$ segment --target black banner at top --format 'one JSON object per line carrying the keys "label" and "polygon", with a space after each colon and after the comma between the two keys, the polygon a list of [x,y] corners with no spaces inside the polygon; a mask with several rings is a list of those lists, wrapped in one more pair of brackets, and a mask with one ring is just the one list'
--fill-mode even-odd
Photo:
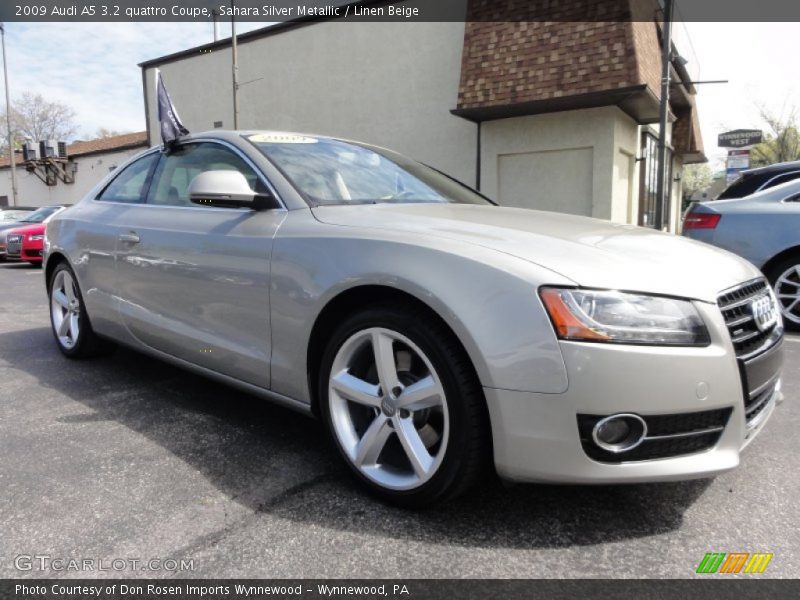
{"label": "black banner at top", "polygon": [[[539,21],[650,21],[660,21],[664,0],[363,0],[359,1],[345,0],[3,0],[0,4],[0,21],[45,22],[95,22],[172,21],[203,22],[215,19],[266,22],[279,22],[309,19],[338,19],[346,21],[418,21],[422,22]],[[781,0],[675,0],[674,20],[692,22],[714,21],[743,22],[800,22],[800,2]]]}

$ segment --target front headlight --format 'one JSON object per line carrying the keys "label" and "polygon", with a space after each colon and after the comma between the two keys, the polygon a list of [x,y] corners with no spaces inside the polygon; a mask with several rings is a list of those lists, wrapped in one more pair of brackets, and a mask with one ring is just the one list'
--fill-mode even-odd
{"label": "front headlight", "polygon": [[37,235],[33,235],[29,236],[29,240],[32,241],[40,241],[44,239],[44,235],[43,234],[39,234]]}
{"label": "front headlight", "polygon": [[540,289],[540,295],[552,321],[559,338],[566,340],[634,344],[691,346],[707,346],[710,342],[708,331],[697,310],[691,302],[677,299],[610,291],[544,287]]}

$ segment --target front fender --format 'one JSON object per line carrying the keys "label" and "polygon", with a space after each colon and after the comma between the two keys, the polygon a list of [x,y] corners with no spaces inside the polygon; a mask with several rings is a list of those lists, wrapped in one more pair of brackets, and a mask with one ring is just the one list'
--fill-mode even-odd
{"label": "front fender", "polygon": [[310,398],[307,382],[307,348],[314,323],[325,306],[342,292],[364,285],[378,285],[396,289],[411,295],[431,308],[447,323],[463,344],[473,363],[483,386],[543,393],[563,393],[567,388],[567,374],[554,331],[537,294],[538,285],[546,284],[574,284],[562,276],[518,258],[469,244],[414,234],[366,230],[322,224],[305,211],[292,212],[278,233],[273,251],[271,297],[273,391],[308,402]]}

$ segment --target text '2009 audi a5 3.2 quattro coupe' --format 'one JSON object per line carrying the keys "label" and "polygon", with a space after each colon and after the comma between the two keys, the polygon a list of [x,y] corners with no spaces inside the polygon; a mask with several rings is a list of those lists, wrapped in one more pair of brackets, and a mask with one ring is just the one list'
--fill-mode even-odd
{"label": "text '2009 audi a5 3.2 quattro coupe'", "polygon": [[65,356],[84,358],[118,342],[322,418],[340,454],[358,480],[379,497],[405,506],[423,506],[455,496],[494,470],[504,479],[535,482],[624,483],[705,477],[737,467],[741,450],[756,436],[780,400],[783,326],[773,293],[756,267],[730,254],[703,244],[646,229],[567,215],[502,207],[438,171],[381,148],[327,137],[281,133],[219,131],[186,136],[165,150],[153,147],[113,172],[79,203],[55,217],[46,228],[45,271],[53,331]]}

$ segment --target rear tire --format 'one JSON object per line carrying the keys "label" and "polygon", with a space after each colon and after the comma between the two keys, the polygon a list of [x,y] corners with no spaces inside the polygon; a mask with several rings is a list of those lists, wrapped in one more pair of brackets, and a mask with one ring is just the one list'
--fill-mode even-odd
{"label": "rear tire", "polygon": [[800,331],[800,254],[796,254],[783,260],[770,268],[766,274],[778,300],[786,329],[793,331]]}
{"label": "rear tire", "polygon": [[93,331],[75,275],[70,266],[65,262],[60,262],[52,272],[48,288],[49,292],[51,325],[59,350],[67,357],[76,359],[90,357],[108,353],[114,349],[114,344],[97,336]]}
{"label": "rear tire", "polygon": [[321,414],[336,447],[355,476],[372,494],[387,502],[413,508],[427,506],[455,497],[479,481],[482,476],[491,471],[491,439],[488,416],[482,389],[467,355],[449,330],[425,311],[411,305],[381,305],[350,316],[334,331],[322,359],[318,383]]}

